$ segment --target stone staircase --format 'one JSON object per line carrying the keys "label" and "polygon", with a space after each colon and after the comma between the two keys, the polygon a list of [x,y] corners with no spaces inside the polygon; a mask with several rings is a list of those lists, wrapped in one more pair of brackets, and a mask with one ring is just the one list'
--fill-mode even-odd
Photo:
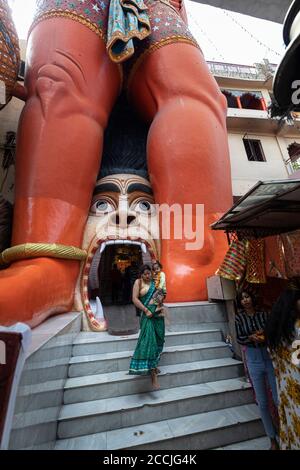
{"label": "stone staircase", "polygon": [[[92,449],[97,450],[136,449],[159,450],[184,449],[188,450],[222,448],[244,448],[262,448],[266,445],[262,426],[249,384],[245,381],[242,363],[232,358],[232,353],[223,340],[226,324],[221,306],[206,303],[205,305],[174,306],[171,310],[172,325],[167,328],[165,346],[159,366],[161,371],[159,377],[160,391],[151,391],[150,377],[139,377],[128,375],[128,367],[138,336],[113,337],[105,333],[79,333],[74,342],[72,356],[69,362],[68,378],[64,385],[63,405],[58,416],[56,449]],[[61,364],[55,364],[52,379],[56,380],[55,369]]]}

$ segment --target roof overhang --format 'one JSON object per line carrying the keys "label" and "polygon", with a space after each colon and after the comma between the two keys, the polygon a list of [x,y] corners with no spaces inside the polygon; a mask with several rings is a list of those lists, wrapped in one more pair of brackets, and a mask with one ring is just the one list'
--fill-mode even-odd
{"label": "roof overhang", "polygon": [[202,3],[228,10],[240,13],[275,22],[282,23],[287,12],[293,0],[274,0],[270,2],[270,0],[252,0],[251,2],[247,2],[244,0],[192,0],[198,3]]}
{"label": "roof overhang", "polygon": [[259,182],[226,213],[215,223],[211,226],[213,230],[223,230],[229,233],[236,232],[239,237],[252,238],[258,238],[292,231],[300,229],[300,179],[296,180],[276,180],[263,182]]}

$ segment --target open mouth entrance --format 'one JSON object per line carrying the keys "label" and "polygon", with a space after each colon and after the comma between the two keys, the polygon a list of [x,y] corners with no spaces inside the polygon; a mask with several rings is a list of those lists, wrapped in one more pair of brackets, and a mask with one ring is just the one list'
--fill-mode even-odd
{"label": "open mouth entrance", "polygon": [[139,269],[142,264],[150,264],[152,260],[152,256],[148,249],[146,244],[142,242],[126,240],[109,240],[101,244],[98,248],[91,263],[88,279],[88,297],[91,310],[97,317],[97,297],[99,298],[102,306],[104,315],[108,325],[108,332],[114,335],[135,334],[139,328],[139,320],[136,309],[132,302],[132,291],[133,285],[139,274]]}

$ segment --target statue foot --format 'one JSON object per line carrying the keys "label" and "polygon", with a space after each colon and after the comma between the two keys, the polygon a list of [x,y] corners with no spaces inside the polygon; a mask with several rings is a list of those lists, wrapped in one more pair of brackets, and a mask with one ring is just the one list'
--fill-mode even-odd
{"label": "statue foot", "polygon": [[5,325],[10,325],[20,321],[26,323],[32,328],[38,325],[48,317],[54,314],[67,312],[72,308],[76,281],[79,271],[79,261],[60,260],[51,258],[37,258],[35,259],[25,260],[19,261],[14,263],[6,269],[0,271],[0,324]]}
{"label": "statue foot", "polygon": [[167,265],[166,273],[167,277],[167,295],[166,302],[169,303],[182,302],[205,301],[208,297],[206,279],[211,276],[216,272],[218,265],[214,264],[204,265],[194,265],[189,262],[188,264],[184,258],[182,261],[178,260],[171,260]]}

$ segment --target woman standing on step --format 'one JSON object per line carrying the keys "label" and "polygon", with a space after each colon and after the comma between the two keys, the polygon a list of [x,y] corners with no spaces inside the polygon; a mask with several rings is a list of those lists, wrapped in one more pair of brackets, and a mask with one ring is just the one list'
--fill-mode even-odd
{"label": "woman standing on step", "polygon": [[273,400],[276,407],[278,406],[278,402],[275,376],[272,362],[268,353],[264,333],[268,319],[268,314],[264,311],[257,309],[255,304],[255,300],[250,293],[246,291],[242,291],[239,295],[237,301],[240,311],[237,315],[235,321],[237,336],[237,340],[239,344],[246,346],[246,358],[247,366],[252,384],[254,389],[262,421],[267,435],[271,441],[271,449],[275,450],[278,446],[276,440],[276,433],[269,408],[266,379],[271,389]]}
{"label": "woman standing on step", "polygon": [[155,284],[152,275],[151,267],[148,265],[142,265],[140,272],[140,278],[135,281],[133,288],[133,295],[132,299],[135,306],[142,311],[140,326],[140,333],[135,351],[130,364],[129,374],[136,375],[151,375],[152,383],[154,389],[159,389],[159,385],[157,377],[158,371],[157,367],[163,347],[165,339],[165,327],[163,309],[160,305],[163,300],[163,295],[155,288]]}

